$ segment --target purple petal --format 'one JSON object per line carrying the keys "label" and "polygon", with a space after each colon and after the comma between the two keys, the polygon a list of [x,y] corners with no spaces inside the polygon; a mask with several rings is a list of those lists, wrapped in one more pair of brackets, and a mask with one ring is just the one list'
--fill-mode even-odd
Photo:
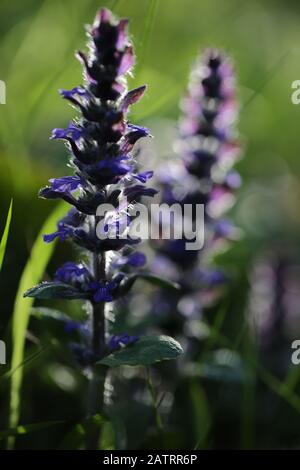
{"label": "purple petal", "polygon": [[43,235],[43,239],[45,243],[50,243],[55,240],[55,238],[59,237],[60,235],[59,231],[55,232],[51,234],[47,234]]}
{"label": "purple petal", "polygon": [[135,59],[134,57],[133,48],[130,44],[130,46],[127,46],[120,62],[120,64],[118,70],[118,75],[122,75],[127,73],[131,68],[134,64]]}
{"label": "purple petal", "polygon": [[84,181],[81,177],[75,176],[64,176],[66,177],[56,178],[50,179],[49,182],[51,183],[51,187],[54,191],[62,193],[70,192],[74,191],[80,186],[84,186],[85,182]]}
{"label": "purple petal", "polygon": [[129,125],[126,127],[133,128],[133,130],[127,133],[124,138],[124,141],[121,147],[121,151],[126,154],[130,152],[132,149],[135,143],[141,138],[149,136],[150,134],[149,130],[145,128],[136,126]]}
{"label": "purple petal", "polygon": [[108,346],[110,351],[112,352],[121,348],[122,347],[132,344],[136,342],[140,339],[138,336],[131,336],[126,333],[125,334],[115,335],[112,336],[109,341]]}
{"label": "purple petal", "polygon": [[141,252],[135,252],[127,256],[121,257],[115,260],[112,264],[113,267],[129,266],[134,267],[140,267],[146,264],[147,259],[145,254]]}
{"label": "purple petal", "polygon": [[79,140],[83,135],[83,130],[75,125],[71,122],[68,127],[64,129],[62,128],[57,128],[53,129],[52,134],[50,138],[53,139],[71,139],[75,141]]}
{"label": "purple petal", "polygon": [[74,98],[74,96],[88,96],[88,92],[82,87],[75,87],[70,90],[60,89],[59,92],[63,98],[67,99]]}
{"label": "purple petal", "polygon": [[102,7],[98,15],[98,17],[96,17],[96,25],[98,25],[98,26],[102,23],[109,23],[112,21],[113,17],[113,16],[110,10],[106,8]]}
{"label": "purple petal", "polygon": [[146,86],[141,86],[128,92],[122,100],[121,105],[121,111],[126,112],[129,106],[135,103],[141,99],[145,92],[146,88]]}
{"label": "purple petal", "polygon": [[239,188],[241,184],[241,177],[239,173],[235,171],[230,171],[226,176],[226,183],[230,188],[235,189]]}
{"label": "purple petal", "polygon": [[154,172],[152,171],[148,171],[135,175],[133,175],[135,179],[136,179],[142,183],[146,183],[147,181],[153,177]]}
{"label": "purple petal", "polygon": [[70,283],[78,281],[82,276],[89,274],[89,273],[86,267],[81,264],[77,265],[76,263],[72,262],[67,262],[56,271],[55,276],[54,275],[55,280],[61,281],[66,283]]}
{"label": "purple petal", "polygon": [[158,192],[158,191],[152,188],[145,188],[144,186],[140,185],[135,185],[130,187],[129,187],[124,190],[124,195],[127,197],[130,202],[139,198],[143,196],[154,197]]}
{"label": "purple petal", "polygon": [[128,20],[126,19],[121,19],[117,27],[118,33],[118,37],[116,45],[116,47],[118,50],[122,50],[126,44],[127,41],[126,28],[128,24]]}
{"label": "purple petal", "polygon": [[135,252],[128,257],[128,264],[133,267],[140,267],[146,264],[147,259],[145,254],[140,252]]}
{"label": "purple petal", "polygon": [[45,234],[43,237],[44,242],[49,243],[50,243],[56,239],[57,238],[59,238],[62,242],[64,241],[69,237],[72,232],[73,231],[69,228],[65,228],[62,228],[51,234]]}
{"label": "purple petal", "polygon": [[113,290],[117,287],[117,283],[113,281],[109,282],[110,281],[102,281],[98,282],[91,282],[87,285],[90,291],[94,292],[93,298],[95,302],[110,302],[114,300],[113,294]]}

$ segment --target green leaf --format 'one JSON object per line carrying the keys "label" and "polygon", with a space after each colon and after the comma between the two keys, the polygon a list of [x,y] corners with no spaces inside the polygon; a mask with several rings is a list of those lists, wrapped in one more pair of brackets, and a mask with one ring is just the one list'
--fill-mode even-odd
{"label": "green leaf", "polygon": [[[18,425],[20,410],[20,398],[23,373],[22,367],[19,367],[22,363],[24,359],[24,351],[25,337],[33,302],[33,298],[24,298],[23,293],[33,285],[40,281],[55,247],[55,243],[45,244],[42,238],[43,234],[49,233],[55,229],[57,221],[65,215],[67,206],[65,203],[60,203],[50,215],[44,224],[32,248],[31,255],[25,267],[21,277],[15,300],[12,323],[12,342],[13,346],[11,368],[14,372],[11,378],[10,405],[10,419],[9,417],[10,428],[14,428]],[[8,448],[13,448],[15,439],[11,438],[8,443]]]}
{"label": "green leaf", "polygon": [[29,365],[35,360],[39,358],[47,349],[46,347],[42,347],[37,350],[32,354],[26,357],[15,369],[11,369],[7,370],[0,374],[0,382],[2,382],[6,380],[9,380],[17,370],[17,369],[21,368],[25,368]]}
{"label": "green leaf", "polygon": [[111,367],[117,367],[123,365],[135,366],[144,365],[150,365],[160,361],[174,359],[180,355],[183,351],[179,343],[172,338],[167,336],[144,336],[135,343],[113,353],[107,356],[97,363]]}
{"label": "green leaf", "polygon": [[13,201],[11,200],[9,209],[6,221],[5,227],[2,238],[0,244],[0,271],[1,271],[4,259],[6,248],[9,230],[10,225],[11,221],[12,213],[12,207]]}
{"label": "green leaf", "polygon": [[71,286],[67,284],[55,282],[43,282],[29,289],[24,293],[24,297],[30,297],[38,299],[66,299],[70,300],[75,299],[86,299],[89,297],[88,294],[82,292]]}

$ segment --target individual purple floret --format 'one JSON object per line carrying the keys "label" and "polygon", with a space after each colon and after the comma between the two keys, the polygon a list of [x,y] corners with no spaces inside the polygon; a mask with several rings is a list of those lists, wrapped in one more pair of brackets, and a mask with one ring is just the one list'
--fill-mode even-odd
{"label": "individual purple floret", "polygon": [[132,344],[138,341],[140,337],[136,336],[129,336],[126,332],[125,334],[117,335],[113,335],[110,339],[108,345],[110,352],[112,352],[130,344]]}
{"label": "individual purple floret", "polygon": [[132,253],[127,256],[120,256],[115,260],[112,263],[114,267],[119,267],[123,266],[132,267],[140,267],[145,265],[147,260],[145,254],[137,251]]}
{"label": "individual purple floret", "polygon": [[76,141],[83,137],[83,131],[82,129],[71,122],[67,128],[66,129],[62,129],[58,128],[53,129],[51,137],[53,139],[60,139],[71,140]]}

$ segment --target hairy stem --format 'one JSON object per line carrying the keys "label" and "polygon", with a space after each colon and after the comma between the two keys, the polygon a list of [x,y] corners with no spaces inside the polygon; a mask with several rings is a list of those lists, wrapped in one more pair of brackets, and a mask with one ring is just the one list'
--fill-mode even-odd
{"label": "hairy stem", "polygon": [[[93,333],[92,334],[92,347],[93,353],[97,356],[103,356],[105,352],[105,302],[100,302],[98,303],[93,303],[92,322]],[[105,279],[106,270],[105,267],[105,254],[103,253],[99,259],[99,255],[95,254],[93,256],[93,267],[95,280],[98,281]]]}
{"label": "hairy stem", "polygon": [[[91,369],[88,397],[88,406],[87,415],[89,419],[97,414],[103,414],[106,371],[106,367],[94,366]],[[95,356],[102,357],[105,352],[105,302],[92,303],[92,350]],[[87,434],[87,449],[94,450],[98,448],[101,431],[99,424],[95,424],[90,423],[90,429]],[[105,279],[105,256],[103,252],[100,258],[98,254],[93,254],[93,268],[95,280]]]}

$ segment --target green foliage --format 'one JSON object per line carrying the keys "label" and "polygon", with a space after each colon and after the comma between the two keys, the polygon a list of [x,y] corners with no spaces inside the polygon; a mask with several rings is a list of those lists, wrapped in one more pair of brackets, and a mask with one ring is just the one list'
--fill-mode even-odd
{"label": "green foliage", "polygon": [[[20,396],[23,373],[23,368],[18,366],[23,362],[24,352],[25,337],[33,302],[33,298],[24,298],[24,292],[31,286],[40,280],[44,273],[49,260],[55,247],[55,243],[49,244],[45,244],[42,238],[43,234],[48,233],[54,230],[58,219],[62,217],[66,211],[66,204],[59,204],[45,222],[32,248],[30,257],[25,267],[21,277],[15,301],[12,324],[12,340],[13,348],[11,364],[11,369],[14,371],[11,377],[10,410],[10,427],[13,428],[17,426],[19,418],[21,400]],[[13,446],[13,440],[10,440],[9,446]]]}
{"label": "green foliage", "polygon": [[133,366],[150,365],[165,360],[174,359],[180,355],[183,351],[179,343],[171,337],[160,335],[162,336],[145,336],[132,345],[123,348],[109,355],[100,361],[99,364],[105,365],[111,367],[118,367],[124,365]]}
{"label": "green foliage", "polygon": [[207,448],[207,439],[211,426],[211,418],[207,399],[204,392],[203,388],[196,382],[191,384],[190,389],[191,402],[192,406],[194,420],[193,421],[194,426],[194,431],[196,438],[196,442],[195,449],[200,449]]}
{"label": "green foliage", "polygon": [[13,201],[11,201],[7,217],[4,231],[1,239],[0,246],[0,271],[1,271],[4,259],[6,248],[8,237],[11,220],[12,214],[12,209]]}
{"label": "green foliage", "polygon": [[24,293],[24,297],[27,297],[39,299],[66,299],[70,300],[75,299],[87,299],[88,295],[81,292],[75,288],[67,284],[62,283],[50,282],[43,282],[34,287],[30,288]]}

